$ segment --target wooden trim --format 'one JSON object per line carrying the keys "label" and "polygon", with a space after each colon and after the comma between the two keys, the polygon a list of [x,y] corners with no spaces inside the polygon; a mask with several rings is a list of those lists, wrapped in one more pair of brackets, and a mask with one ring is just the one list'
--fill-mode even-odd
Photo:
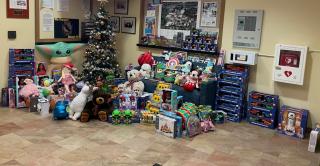
{"label": "wooden trim", "polygon": [[219,24],[218,45],[218,50],[221,50],[222,43],[223,29],[224,22],[225,6],[225,0],[220,0],[220,13]]}
{"label": "wooden trim", "polygon": [[[40,0],[35,0],[35,42],[38,43],[44,43],[61,42],[81,42],[81,38],[55,38],[49,39],[51,38],[41,39],[40,36]],[[93,0],[89,0],[92,2],[90,4],[94,3],[93,2]],[[81,30],[78,32],[81,33]]]}

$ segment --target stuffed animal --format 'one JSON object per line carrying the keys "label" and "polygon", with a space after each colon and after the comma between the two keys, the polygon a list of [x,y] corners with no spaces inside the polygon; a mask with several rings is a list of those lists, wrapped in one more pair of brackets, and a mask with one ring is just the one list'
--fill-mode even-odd
{"label": "stuffed animal", "polygon": [[174,84],[181,86],[185,86],[184,85],[187,81],[187,76],[183,74],[177,74],[175,78]]}
{"label": "stuffed animal", "polygon": [[62,75],[58,81],[58,82],[62,82],[63,86],[64,85],[66,92],[66,93],[70,93],[70,87],[69,89],[70,85],[71,85],[76,83],[76,79],[74,77],[71,73],[72,69],[73,69],[74,65],[70,63],[66,63],[68,64],[64,64],[64,67],[62,71]]}
{"label": "stuffed animal", "polygon": [[84,110],[81,114],[80,122],[87,122],[91,119],[98,119],[101,121],[107,121],[108,115],[112,115],[111,114],[113,110],[113,103],[111,95],[100,89],[97,90],[93,92],[93,97],[92,101],[88,102],[85,106]]}
{"label": "stuffed animal", "polygon": [[133,83],[133,89],[132,89],[136,96],[139,97],[143,95],[144,89],[144,83],[142,81],[138,81],[138,82]]}
{"label": "stuffed animal", "polygon": [[140,71],[142,75],[145,79],[147,79],[151,78],[151,71],[152,73],[151,65],[147,64],[143,64],[141,67]]}
{"label": "stuffed animal", "polygon": [[156,79],[161,80],[165,77],[165,73],[164,72],[166,68],[166,65],[162,63],[158,63],[156,66],[156,70],[155,77]]}
{"label": "stuffed animal", "polygon": [[51,72],[54,69],[59,69],[61,68],[63,64],[70,63],[71,63],[71,56],[74,52],[78,51],[81,47],[85,46],[85,44],[79,43],[71,43],[57,42],[59,43],[44,45],[36,45],[36,49],[43,55],[49,58],[51,63],[53,63],[48,66],[48,70],[46,70]]}
{"label": "stuffed animal", "polygon": [[186,63],[181,66],[181,69],[182,73],[188,75],[190,72],[192,68],[192,62],[188,61]]}
{"label": "stuffed animal", "polygon": [[139,59],[138,57],[138,62],[141,67],[143,64],[149,64],[151,67],[155,62],[151,52],[145,52],[144,54],[140,55]]}
{"label": "stuffed animal", "polygon": [[144,82],[140,81],[142,77],[141,72],[135,69],[132,70],[128,71],[127,73],[128,81],[124,83],[124,93],[131,94],[133,93],[133,88],[135,83],[139,83],[139,87],[142,87],[143,87],[142,92],[144,89],[144,85],[142,86],[140,85],[143,84],[143,83]]}
{"label": "stuffed animal", "polygon": [[199,88],[199,72],[195,70],[194,71],[193,70],[187,78],[187,81],[184,86],[184,89],[188,91],[193,91],[194,88]]}
{"label": "stuffed animal", "polygon": [[90,86],[86,85],[84,85],[79,94],[74,98],[70,104],[69,111],[69,118],[73,120],[77,120],[81,115],[81,113],[84,109],[86,105],[88,98],[90,95],[92,91],[92,88]]}

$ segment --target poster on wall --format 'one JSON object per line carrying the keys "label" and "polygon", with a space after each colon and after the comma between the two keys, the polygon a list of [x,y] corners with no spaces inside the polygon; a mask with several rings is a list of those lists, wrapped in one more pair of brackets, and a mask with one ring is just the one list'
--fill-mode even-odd
{"label": "poster on wall", "polygon": [[29,17],[29,0],[7,0],[7,18],[23,18],[28,19]]}
{"label": "poster on wall", "polygon": [[45,10],[41,10],[41,16],[40,16],[42,19],[42,31],[45,32],[53,32],[54,30],[54,15],[52,11],[51,10],[47,11]]}
{"label": "poster on wall", "polygon": [[198,5],[198,1],[190,1],[186,2],[181,0],[179,1],[163,1],[160,9],[159,30],[159,35],[165,37],[169,39],[173,39],[173,36],[178,33],[176,32],[180,32],[184,33],[184,36],[190,35],[190,30],[196,28],[197,17]]}
{"label": "poster on wall", "polygon": [[47,8],[52,9],[54,8],[54,1],[52,0],[42,0],[41,3],[43,8]]}
{"label": "poster on wall", "polygon": [[145,17],[145,27],[144,31],[145,35],[156,35],[156,17]]}
{"label": "poster on wall", "polygon": [[56,11],[61,12],[67,12],[71,9],[69,9],[70,3],[69,5],[69,0],[57,0],[56,3]]}
{"label": "poster on wall", "polygon": [[211,27],[213,28],[217,26],[217,3],[215,2],[204,2],[202,5],[201,9],[201,13],[200,26],[203,27]]}

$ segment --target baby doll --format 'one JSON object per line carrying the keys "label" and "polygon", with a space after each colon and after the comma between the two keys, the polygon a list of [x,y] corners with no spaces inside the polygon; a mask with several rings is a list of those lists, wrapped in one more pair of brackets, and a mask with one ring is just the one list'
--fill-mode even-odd
{"label": "baby doll", "polygon": [[59,78],[58,82],[62,82],[64,85],[66,92],[66,93],[70,93],[70,87],[69,89],[70,85],[71,85],[76,83],[76,79],[74,77],[71,73],[74,66],[73,64],[69,63],[65,64],[64,63],[64,67],[62,71],[62,75],[60,79]]}

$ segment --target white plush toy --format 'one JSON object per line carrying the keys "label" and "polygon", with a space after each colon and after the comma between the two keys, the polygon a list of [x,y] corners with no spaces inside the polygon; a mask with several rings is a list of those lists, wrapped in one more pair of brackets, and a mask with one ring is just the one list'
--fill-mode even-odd
{"label": "white plush toy", "polygon": [[88,100],[88,98],[91,94],[92,92],[92,88],[85,84],[82,88],[80,93],[74,98],[70,104],[69,111],[69,118],[73,120],[77,120],[81,115],[81,113],[83,110]]}
{"label": "white plush toy", "polygon": [[140,71],[142,75],[145,79],[149,79],[151,76],[151,70],[152,70],[150,65],[148,64],[143,64],[141,67]]}
{"label": "white plush toy", "polygon": [[[135,93],[134,92],[134,84],[137,84],[138,82],[139,87],[143,87],[142,91],[143,93],[144,86],[143,82],[139,80],[143,79],[142,78],[142,76],[141,72],[135,69],[131,70],[127,72],[128,81],[124,83],[124,93],[129,94]],[[143,86],[141,86],[142,84]]]}
{"label": "white plush toy", "polygon": [[295,131],[295,117],[296,119],[295,113],[290,112],[288,113],[288,117],[287,126],[286,124],[285,129],[286,131],[294,133]]}
{"label": "white plush toy", "polygon": [[143,95],[144,89],[144,83],[142,81],[138,81],[138,82],[133,83],[133,91],[137,97],[139,97]]}

